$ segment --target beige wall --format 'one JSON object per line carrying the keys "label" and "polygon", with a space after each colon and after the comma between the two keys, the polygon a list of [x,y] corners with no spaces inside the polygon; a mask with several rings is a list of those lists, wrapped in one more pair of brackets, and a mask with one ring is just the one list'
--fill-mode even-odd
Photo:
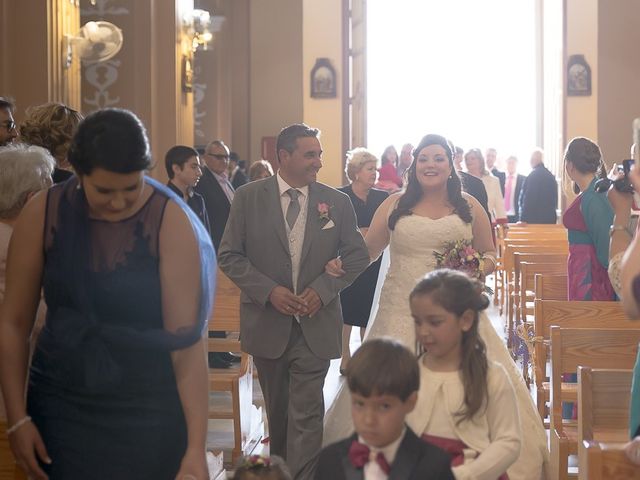
{"label": "beige wall", "polygon": [[147,129],[156,166],[150,174],[162,181],[166,181],[166,172],[163,165],[165,152],[175,144],[191,145],[193,138],[193,94],[182,92],[182,55],[188,52],[188,40],[182,30],[182,18],[184,13],[193,8],[193,0],[181,0],[157,2],[150,0],[111,0],[103,10],[100,4],[93,6],[89,0],[81,0],[82,23],[92,20],[104,20],[113,23],[122,29],[124,39],[122,49],[114,58],[100,65],[83,65],[82,72],[83,79],[82,90],[83,110],[85,114],[100,108],[113,107],[130,109],[140,117]]}
{"label": "beige wall", "polygon": [[17,105],[16,120],[21,121],[26,107],[53,101],[65,103],[73,108],[79,109],[80,89],[77,62],[69,69],[63,68],[62,41],[65,34],[75,34],[79,25],[79,9],[65,0],[50,0],[46,2],[39,0],[0,0],[0,79],[0,95],[13,96]]}
{"label": "beige wall", "polygon": [[281,128],[287,125],[303,121],[303,84],[305,76],[303,74],[303,4],[298,0],[250,0],[250,40],[249,135],[250,140],[249,159],[253,162],[261,157],[261,138],[267,136],[277,136]]}
{"label": "beige wall", "polygon": [[598,41],[598,0],[566,0],[566,59],[575,54],[580,54],[584,55],[586,62],[590,65],[592,74],[592,96],[574,96],[566,98],[566,108],[565,145],[572,137],[583,136],[598,140],[598,98],[599,90]]}
{"label": "beige wall", "polygon": [[[226,17],[222,30],[216,37],[213,52],[205,52],[199,56],[202,72],[198,81],[206,85],[205,102],[206,118],[202,128],[210,138],[221,138],[244,159],[252,162],[261,158],[262,137],[275,137],[284,126],[303,121],[322,130],[322,141],[324,152],[324,165],[319,177],[321,181],[337,186],[342,183],[342,111],[340,86],[342,57],[341,18],[341,0],[310,1],[288,0],[219,0],[201,0],[197,3],[204,8],[208,6],[217,14]],[[338,97],[334,99],[311,99],[309,74],[318,57],[329,57],[337,72]]]}
{"label": "beige wall", "polygon": [[640,3],[636,0],[567,0],[567,57],[573,54],[583,54],[591,67],[592,75],[592,95],[588,97],[567,97],[566,128],[566,142],[576,136],[586,136],[598,142],[608,165],[628,157],[632,138],[631,122],[634,118],[640,116],[640,96],[638,92],[638,79],[640,75],[640,62],[636,49],[640,42],[640,31],[637,27],[637,20],[640,16]]}
{"label": "beige wall", "polygon": [[[304,0],[303,7],[303,96],[304,122],[314,127],[320,128],[322,132],[321,140],[323,148],[323,167],[319,174],[319,180],[333,186],[341,186],[343,177],[342,124],[342,90],[341,86],[342,76],[342,0]],[[328,99],[310,98],[310,73],[315,63],[317,58],[328,58],[336,71],[337,97]]]}
{"label": "beige wall", "polygon": [[622,159],[629,158],[632,135],[631,125],[634,118],[640,117],[640,57],[637,50],[640,45],[640,30],[638,22],[640,18],[640,3],[636,0],[618,0],[614,1],[600,0],[600,13],[598,19],[598,50],[599,82],[598,105],[598,141],[607,163],[611,165],[615,162],[620,164]]}

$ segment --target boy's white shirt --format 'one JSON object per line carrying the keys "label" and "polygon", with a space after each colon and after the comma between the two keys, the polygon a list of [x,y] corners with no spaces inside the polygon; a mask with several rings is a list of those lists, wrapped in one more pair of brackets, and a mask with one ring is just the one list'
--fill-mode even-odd
{"label": "boy's white shirt", "polygon": [[392,443],[382,448],[378,448],[368,445],[367,442],[358,435],[358,441],[368,447],[371,450],[369,462],[364,466],[363,471],[364,480],[388,480],[388,475],[384,472],[375,459],[378,453],[382,452],[389,466],[393,464],[399,447],[406,434],[406,427],[404,427],[400,436]]}

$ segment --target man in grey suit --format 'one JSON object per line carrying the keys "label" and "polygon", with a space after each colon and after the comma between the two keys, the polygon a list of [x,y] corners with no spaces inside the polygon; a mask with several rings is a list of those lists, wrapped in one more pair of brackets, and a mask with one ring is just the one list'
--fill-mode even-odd
{"label": "man in grey suit", "polygon": [[[276,146],[280,169],[277,175],[239,187],[235,195],[218,254],[220,268],[241,288],[241,341],[243,350],[253,355],[265,399],[270,435],[270,452],[286,459],[296,479],[312,479],[322,443],[324,408],[322,389],[331,358],[340,358],[342,323],[339,292],[351,283],[369,265],[369,256],[362,236],[357,228],[355,214],[348,196],[315,180],[322,165],[322,152],[318,130],[303,124],[294,124],[280,131]],[[336,278],[325,273],[325,264],[337,256],[341,257],[344,276]]]}

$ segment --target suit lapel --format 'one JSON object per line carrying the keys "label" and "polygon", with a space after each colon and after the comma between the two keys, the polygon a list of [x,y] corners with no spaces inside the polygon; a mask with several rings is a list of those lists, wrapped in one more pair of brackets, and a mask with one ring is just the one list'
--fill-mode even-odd
{"label": "suit lapel", "polygon": [[363,469],[358,469],[352,464],[347,455],[342,457],[342,464],[344,475],[345,480],[364,480],[364,474]]}
{"label": "suit lapel", "polygon": [[393,463],[390,470],[389,478],[400,479],[410,479],[414,468],[417,464],[417,458],[419,454],[419,450],[416,443],[420,441],[407,426],[407,430],[403,439],[399,446]]}
{"label": "suit lapel", "polygon": [[267,199],[264,205],[273,210],[273,215],[272,213],[274,227],[277,235],[281,242],[283,247],[288,254],[290,254],[289,246],[286,232],[284,216],[283,217],[278,185],[276,176],[274,175],[264,182],[264,188],[266,193]]}

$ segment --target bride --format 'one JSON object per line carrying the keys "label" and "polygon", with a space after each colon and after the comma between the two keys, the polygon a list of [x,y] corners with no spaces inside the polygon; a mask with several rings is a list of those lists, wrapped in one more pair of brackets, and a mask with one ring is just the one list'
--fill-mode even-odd
{"label": "bride", "polygon": [[[437,267],[434,252],[442,250],[445,243],[458,240],[466,240],[472,243],[473,248],[485,256],[484,273],[489,275],[495,268],[495,251],[488,216],[476,199],[462,192],[460,180],[453,167],[451,146],[443,136],[426,135],[414,151],[414,160],[408,170],[408,182],[406,191],[392,195],[377,209],[366,237],[366,243],[372,260],[377,259],[386,247],[390,245],[390,266],[381,291],[378,311],[364,341],[381,336],[390,336],[401,341],[413,351],[416,347],[414,326],[409,307],[409,293],[421,277]],[[523,435],[521,455],[508,471],[511,480],[537,480],[545,478],[548,465],[548,455],[546,435],[540,418],[524,381],[504,344],[484,313],[480,322],[480,333],[486,344],[489,359],[501,363],[508,372],[517,395]],[[325,417],[324,443],[329,444],[349,436],[353,430],[349,390],[343,382],[334,403],[330,406]],[[339,262],[333,261],[326,268],[332,275],[340,275]]]}

